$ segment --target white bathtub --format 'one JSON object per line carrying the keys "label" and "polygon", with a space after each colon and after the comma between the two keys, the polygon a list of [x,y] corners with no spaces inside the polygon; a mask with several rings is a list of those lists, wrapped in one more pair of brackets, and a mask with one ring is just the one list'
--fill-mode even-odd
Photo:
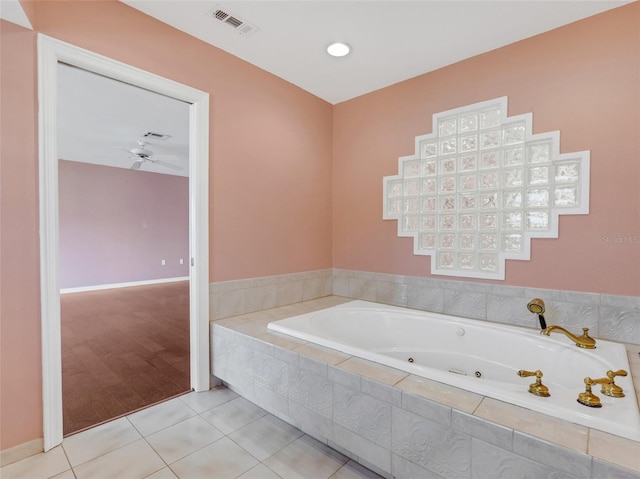
{"label": "white bathtub", "polygon": [[[580,349],[564,335],[554,333],[547,337],[534,330],[361,301],[354,301],[334,307],[270,323],[268,329],[321,345],[430,379],[596,429],[638,441],[640,437],[640,419],[631,374],[614,380],[627,394],[622,398],[613,398],[602,394],[598,385],[593,385],[593,391],[601,400],[603,408],[590,408],[577,403],[578,394],[585,391],[584,378],[588,376],[594,379],[605,377],[607,371],[623,369],[630,373],[625,347],[621,344],[599,340],[595,350]],[[522,378],[516,374],[520,369],[543,372],[542,382],[550,388],[550,397],[539,397],[528,393],[528,385],[536,380],[531,377]]]}

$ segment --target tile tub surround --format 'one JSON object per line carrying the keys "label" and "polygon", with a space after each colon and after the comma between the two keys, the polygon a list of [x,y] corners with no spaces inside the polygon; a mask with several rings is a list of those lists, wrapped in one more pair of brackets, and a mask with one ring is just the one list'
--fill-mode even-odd
{"label": "tile tub surround", "polygon": [[578,333],[582,327],[589,327],[592,337],[640,345],[640,297],[632,297],[520,287],[464,281],[427,278],[339,269],[328,269],[267,277],[210,283],[211,321],[323,297],[331,294],[346,297],[482,320],[533,328],[539,327],[537,317],[526,310],[526,304],[536,296],[545,300],[547,323],[560,325]]}
{"label": "tile tub surround", "polygon": [[632,297],[512,286],[465,281],[459,281],[338,269],[332,269],[333,294],[346,297],[488,321],[534,328],[539,328],[537,316],[527,311],[526,304],[535,297],[543,298],[546,305],[545,317],[548,325],[558,324],[574,332],[580,332],[582,327],[590,327],[590,335],[595,338],[640,345],[640,297]]}
{"label": "tile tub surround", "polygon": [[209,292],[211,306],[210,311],[210,319],[215,320],[228,317],[300,302],[327,296],[332,294],[332,269],[314,271],[247,279],[210,283]]}
{"label": "tile tub surround", "polygon": [[[265,328],[269,322],[347,302],[348,298],[330,296],[324,298],[215,321],[211,323],[213,374],[245,398],[365,466],[387,477],[412,478],[560,477],[573,478],[640,478],[640,443],[604,433],[412,375],[269,331]],[[640,374],[640,361],[632,361],[632,373],[636,379]],[[632,358],[640,349],[632,344],[628,350]]]}

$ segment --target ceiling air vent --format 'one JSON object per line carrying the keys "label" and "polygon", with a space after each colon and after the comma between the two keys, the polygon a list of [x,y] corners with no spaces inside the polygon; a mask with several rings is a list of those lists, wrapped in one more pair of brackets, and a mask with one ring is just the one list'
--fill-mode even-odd
{"label": "ceiling air vent", "polygon": [[240,17],[225,10],[219,8],[215,8],[210,13],[212,18],[225,24],[233,28],[240,36],[248,36],[258,30],[258,28]]}
{"label": "ceiling air vent", "polygon": [[165,140],[171,138],[171,135],[153,132],[148,132],[141,136],[144,138],[159,140]]}

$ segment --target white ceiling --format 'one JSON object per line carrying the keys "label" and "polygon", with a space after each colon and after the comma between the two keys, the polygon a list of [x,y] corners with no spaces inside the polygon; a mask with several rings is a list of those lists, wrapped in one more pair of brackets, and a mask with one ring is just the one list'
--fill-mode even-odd
{"label": "white ceiling", "polygon": [[[129,5],[274,74],[331,103],[335,104],[499,47],[628,3],[634,0],[513,0],[499,1],[477,0],[440,0],[386,1],[380,0],[340,1],[322,0],[256,1],[234,0],[120,0]],[[172,155],[184,168],[177,174],[188,175],[188,107],[185,103],[71,67],[60,67],[58,156],[65,159],[129,168],[134,162],[126,151],[137,146],[136,142],[146,131],[172,135],[169,140],[150,141],[146,147],[158,155]],[[0,0],[0,17],[30,29],[30,25],[18,0]],[[212,18],[211,12],[219,8],[258,28],[252,34],[243,36],[230,26]],[[325,47],[336,39],[352,44],[353,52],[348,57],[336,59],[326,55]],[[141,168],[146,171],[175,174],[173,170],[146,163]]]}
{"label": "white ceiling", "polygon": [[188,176],[189,107],[187,103],[67,65],[58,64],[58,155],[60,159],[113,166],[123,168],[130,168],[135,162],[135,156],[126,151],[139,146],[137,141],[149,132],[170,135],[168,139],[146,139],[145,149],[151,150],[154,154],[153,158],[181,167],[180,171],[146,161],[140,166],[142,171]]}
{"label": "white ceiling", "polygon": [[0,0],[0,18],[24,27],[32,30],[32,26],[19,1],[17,0]]}
{"label": "white ceiling", "polygon": [[[355,1],[307,0],[274,1],[268,0],[227,0],[121,0],[126,4],[270,72],[331,103],[335,104],[456,62],[625,4],[633,0],[510,0],[506,1],[470,0]],[[211,13],[219,8],[258,28],[253,34],[242,36],[229,25],[213,19]],[[325,51],[327,45],[335,41],[349,42],[353,49],[352,54],[344,58],[332,58]]]}

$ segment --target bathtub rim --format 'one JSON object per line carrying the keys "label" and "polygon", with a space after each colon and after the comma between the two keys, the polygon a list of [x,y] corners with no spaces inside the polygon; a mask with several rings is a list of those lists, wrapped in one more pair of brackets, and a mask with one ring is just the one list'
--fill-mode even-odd
{"label": "bathtub rim", "polygon": [[[346,345],[324,338],[318,338],[309,333],[294,331],[291,327],[282,325],[324,313],[331,310],[357,309],[398,312],[411,315],[432,317],[438,320],[453,320],[460,324],[476,327],[481,323],[482,329],[490,329],[507,330],[526,337],[532,337],[540,334],[536,330],[519,326],[470,319],[448,314],[413,309],[405,307],[356,299],[341,304],[272,321],[267,324],[267,330],[281,334],[324,347],[434,381],[453,387],[535,411],[545,415],[634,441],[640,442],[640,410],[635,393],[636,387],[624,344],[606,340],[598,340],[601,351],[615,349],[628,373],[628,381],[634,393],[627,393],[628,414],[635,414],[635,420],[630,423],[619,417],[619,411],[602,408],[598,410],[569,409],[571,418],[554,406],[543,402],[546,398],[536,397],[526,392],[528,383],[524,380],[521,388],[514,388],[505,394],[477,384],[470,388],[468,382],[442,371],[431,369],[431,376],[425,376],[402,362],[390,359],[380,360],[382,355]],[[560,335],[545,337],[545,341],[564,349],[577,347],[566,338]],[[573,405],[574,398],[580,391],[560,391],[561,402]],[[611,399],[600,394],[598,389],[594,389],[594,393],[600,397],[604,405]],[[611,416],[615,419],[616,428],[610,428]],[[604,410],[607,417],[600,417],[595,414]],[[584,352],[599,354],[596,349]]]}
{"label": "bathtub rim", "polygon": [[[344,373],[357,376],[364,383],[397,393],[399,397],[437,403],[468,419],[468,428],[463,432],[475,439],[493,444],[507,453],[513,451],[515,438],[527,438],[544,448],[550,447],[558,451],[575,451],[579,457],[583,455],[590,459],[592,473],[608,471],[609,465],[624,477],[640,477],[640,464],[636,459],[636,451],[640,443],[561,420],[479,396],[478,402],[470,408],[451,403],[450,398],[445,396],[433,397],[428,389],[408,387],[407,381],[416,382],[411,374],[401,380],[389,382],[379,374],[382,367],[364,360],[327,357],[325,348],[268,331],[266,327],[268,322],[312,311],[324,309],[354,299],[347,296],[334,294],[308,300],[210,320],[210,340],[249,348],[254,351],[268,354],[291,365],[305,364],[308,369],[310,360],[317,366],[324,364],[333,380],[338,381],[335,372],[339,371],[342,378]],[[214,346],[211,351],[213,382],[220,384],[225,384],[242,396],[332,447],[332,436],[317,436],[318,430],[305,430],[289,416],[286,402],[279,410],[274,403],[252,393],[254,381],[245,377],[227,379],[227,368],[224,354]],[[524,414],[530,417],[531,421],[514,423],[500,410],[495,418],[479,413],[479,406],[491,400],[499,407],[509,406],[517,415]],[[485,435],[493,431],[503,431],[508,437],[508,444],[499,443]],[[356,373],[344,366],[350,359],[372,367]],[[640,353],[640,348],[634,343],[625,343],[628,354],[634,356]],[[537,458],[517,453],[536,462]],[[490,431],[478,427],[486,424],[490,427]],[[637,378],[640,369],[633,369]],[[214,371],[217,363],[220,375]],[[640,396],[640,388],[635,395]],[[573,439],[581,439],[577,444]]]}

